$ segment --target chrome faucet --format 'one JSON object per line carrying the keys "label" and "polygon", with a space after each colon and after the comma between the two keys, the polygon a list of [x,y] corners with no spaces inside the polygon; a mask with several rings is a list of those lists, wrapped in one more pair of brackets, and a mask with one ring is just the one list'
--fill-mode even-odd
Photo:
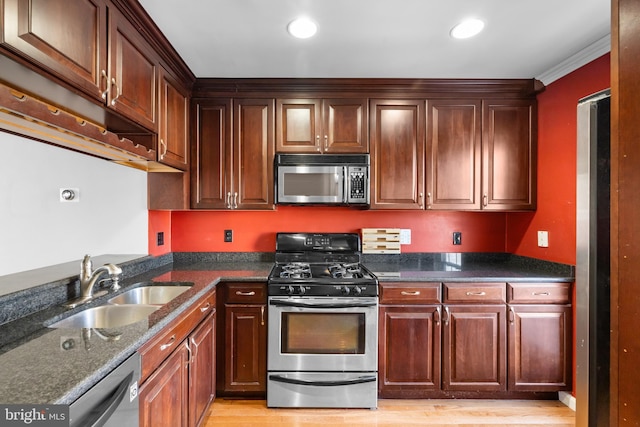
{"label": "chrome faucet", "polygon": [[81,263],[80,280],[80,297],[68,303],[67,306],[74,307],[90,301],[94,298],[93,289],[96,283],[103,273],[108,273],[111,281],[111,288],[115,291],[120,289],[119,280],[123,270],[115,264],[106,264],[94,270],[92,268],[92,263],[90,255],[85,255]]}

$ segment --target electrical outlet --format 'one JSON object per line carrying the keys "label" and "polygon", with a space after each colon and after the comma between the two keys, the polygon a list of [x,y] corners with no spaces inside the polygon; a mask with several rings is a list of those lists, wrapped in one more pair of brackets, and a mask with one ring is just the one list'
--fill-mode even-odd
{"label": "electrical outlet", "polygon": [[158,232],[157,235],[157,246],[161,246],[164,245],[164,232]]}
{"label": "electrical outlet", "polygon": [[548,231],[538,231],[538,246],[541,247],[545,247],[545,248],[549,246],[549,240]]}
{"label": "electrical outlet", "polygon": [[232,242],[233,240],[233,231],[231,230],[224,230],[224,242]]}
{"label": "electrical outlet", "polygon": [[462,236],[461,232],[453,232],[453,245],[461,245],[461,240]]}

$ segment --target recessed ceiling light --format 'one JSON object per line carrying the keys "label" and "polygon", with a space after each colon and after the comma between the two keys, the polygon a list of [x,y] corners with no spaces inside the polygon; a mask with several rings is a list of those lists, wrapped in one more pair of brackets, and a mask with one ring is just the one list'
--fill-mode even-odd
{"label": "recessed ceiling light", "polygon": [[476,35],[481,32],[484,27],[484,22],[478,19],[469,19],[460,23],[453,28],[450,33],[453,38],[464,39],[472,37]]}
{"label": "recessed ceiling light", "polygon": [[287,27],[288,32],[293,36],[297,38],[307,38],[311,37],[315,34],[317,30],[317,26],[314,22],[307,18],[301,17],[303,18],[298,18],[290,22]]}

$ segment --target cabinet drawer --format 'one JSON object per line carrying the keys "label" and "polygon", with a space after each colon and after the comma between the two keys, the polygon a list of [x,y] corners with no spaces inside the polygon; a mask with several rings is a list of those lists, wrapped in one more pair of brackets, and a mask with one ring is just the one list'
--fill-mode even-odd
{"label": "cabinet drawer", "polygon": [[140,383],[143,383],[148,376],[155,371],[162,361],[168,357],[203,319],[212,311],[215,310],[215,304],[216,298],[215,291],[210,294],[202,298],[190,308],[186,312],[183,316],[167,326],[153,338],[142,346],[138,351],[142,357],[142,369]]}
{"label": "cabinet drawer", "polygon": [[506,300],[506,283],[444,283],[444,302],[449,303],[464,303],[468,302],[479,303],[504,303]]}
{"label": "cabinet drawer", "polygon": [[509,303],[544,303],[567,304],[571,302],[571,283],[507,283],[507,295]]}
{"label": "cabinet drawer", "polygon": [[262,283],[227,283],[227,292],[226,303],[233,303],[246,304],[249,303],[266,303],[266,285]]}
{"label": "cabinet drawer", "polygon": [[437,282],[415,283],[390,282],[381,284],[381,291],[380,304],[432,304],[441,302],[441,283]]}

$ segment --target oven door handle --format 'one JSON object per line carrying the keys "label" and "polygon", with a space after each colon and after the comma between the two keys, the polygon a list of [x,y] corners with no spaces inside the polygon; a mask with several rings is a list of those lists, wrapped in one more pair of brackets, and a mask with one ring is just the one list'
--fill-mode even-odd
{"label": "oven door handle", "polygon": [[377,302],[361,303],[320,303],[316,304],[312,303],[297,302],[291,301],[269,301],[270,305],[277,306],[291,307],[312,308],[333,309],[350,308],[373,307],[377,306]]}
{"label": "oven door handle", "polygon": [[269,375],[269,379],[273,381],[292,384],[298,385],[315,386],[331,387],[332,386],[343,386],[360,384],[374,382],[377,380],[377,377],[373,375],[367,376],[363,376],[350,380],[326,381],[307,381],[298,379],[288,378],[277,375]]}

